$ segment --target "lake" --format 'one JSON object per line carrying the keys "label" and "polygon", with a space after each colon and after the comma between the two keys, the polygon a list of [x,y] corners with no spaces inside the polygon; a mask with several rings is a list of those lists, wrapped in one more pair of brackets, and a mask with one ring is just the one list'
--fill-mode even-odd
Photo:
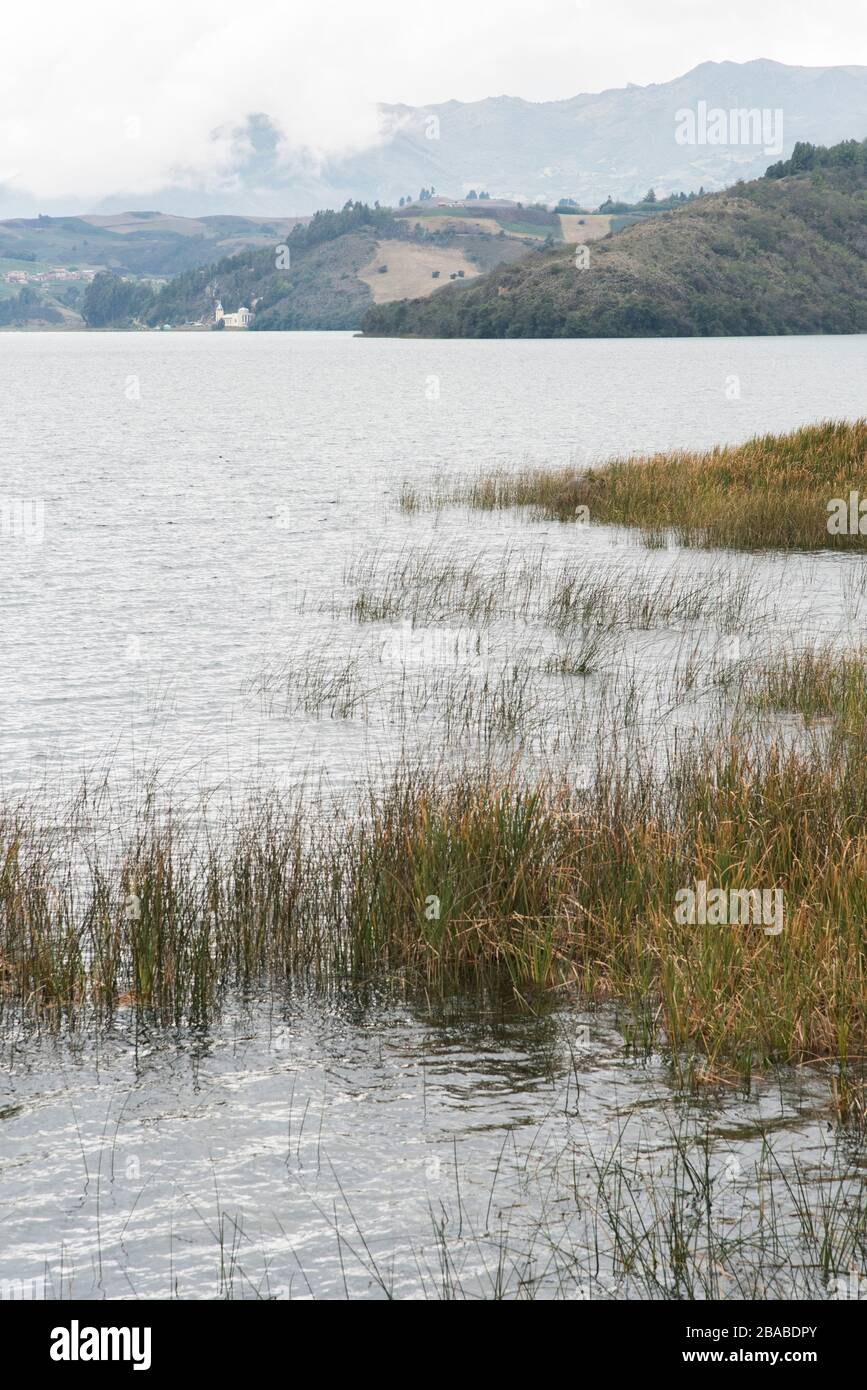
{"label": "lake", "polygon": [[[194,817],[266,786],[294,793],[303,786],[347,798],[407,757],[511,757],[583,767],[593,759],[594,717],[612,691],[637,690],[636,737],[696,724],[702,701],[671,696],[674,660],[687,649],[709,668],[808,633],[837,636],[866,630],[861,556],[742,556],[643,548],[625,533],[453,509],[405,511],[401,485],[422,487],[484,468],[565,463],[581,471],[613,455],[712,446],[820,420],[867,414],[864,337],[616,341],[365,341],[348,334],[0,334],[3,667],[0,769],[5,799],[50,808],[87,778],[110,782],[114,817],[92,832],[109,838],[144,785]],[[641,1052],[613,1003],[593,1009],[569,993],[529,1013],[510,996],[424,1001],[391,979],[315,992],[260,990],[230,1000],[208,1028],[158,1029],[122,1006],[105,1034],[57,1037],[9,1020],[0,1083],[0,1296],[363,1297],[510,1296],[629,1297],[647,1290],[638,1271],[625,1277],[609,1238],[596,1248],[600,1212],[639,1210],[652,1224],[654,1176],[691,1207],[682,1153],[702,1153],[724,1233],[757,1221],[756,1173],[770,1160],[817,1192],[858,1181],[864,1157],[830,1132],[822,1072],[782,1069],[752,1088],[681,1092],[665,1056]],[[625,612],[636,592],[655,592],[659,616],[638,624],[627,619],[580,693],[545,668],[551,641],[519,596],[576,561],[613,582]],[[437,595],[466,591],[468,566],[501,596],[495,613],[468,606],[456,626]],[[521,738],[489,697],[489,671],[520,670]],[[708,586],[699,621],[666,606],[660,597],[672,574]],[[820,1292],[805,1266],[761,1271],[769,1296]],[[383,616],[358,622],[358,603],[390,593]],[[780,1196],[781,1228],[799,1228],[791,1191]],[[443,719],[443,693],[468,713],[458,724]]]}

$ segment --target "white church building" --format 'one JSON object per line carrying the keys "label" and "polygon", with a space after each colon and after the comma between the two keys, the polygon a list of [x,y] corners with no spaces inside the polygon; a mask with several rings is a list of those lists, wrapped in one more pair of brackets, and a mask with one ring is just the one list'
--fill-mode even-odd
{"label": "white church building", "polygon": [[215,307],[215,322],[223,321],[225,328],[248,328],[253,317],[252,311],[242,305],[235,313],[225,313],[222,305],[218,300]]}

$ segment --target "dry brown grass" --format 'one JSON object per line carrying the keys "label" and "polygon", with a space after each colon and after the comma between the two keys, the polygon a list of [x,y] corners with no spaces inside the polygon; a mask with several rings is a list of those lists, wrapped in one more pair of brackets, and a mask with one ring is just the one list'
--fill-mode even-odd
{"label": "dry brown grass", "polygon": [[[829,502],[857,490],[867,502],[867,418],[851,422],[828,422],[786,434],[758,436],[743,444],[700,452],[684,452],[614,461],[589,472],[567,468],[482,473],[426,500],[435,506],[455,502],[483,509],[527,506],[546,518],[573,521],[586,508],[591,522],[638,527],[651,545],[670,533],[681,545],[738,549],[810,550],[831,547],[846,550],[867,550],[867,534],[835,535],[828,531]],[[420,503],[406,495],[404,505]]]}
{"label": "dry brown grass", "polygon": [[[590,789],[469,769],[446,779],[409,767],[353,814],[323,821],[269,797],[205,836],[144,813],[133,836],[102,858],[84,845],[81,810],[47,829],[34,815],[10,810],[0,823],[0,1009],[71,1023],[110,1015],[125,1002],[173,1024],[208,1016],[228,989],[294,977],[316,983],[394,973],[428,991],[480,989],[506,980],[523,999],[566,985],[625,1001],[647,1046],[668,1045],[675,1064],[698,1075],[743,1074],[769,1063],[834,1058],[844,1078],[867,1052],[864,930],[867,916],[867,744],[863,721],[854,727],[832,715],[822,738],[796,748],[747,751],[748,741],[679,751],[662,778],[649,767],[601,761]],[[725,889],[781,889],[785,927],[778,936],[759,925],[701,925],[677,920],[677,893],[701,881]],[[767,677],[780,698],[779,673]]]}
{"label": "dry brown grass", "polygon": [[[369,286],[375,303],[384,303],[399,299],[424,297],[448,282],[451,273],[462,271],[467,280],[479,275],[480,271],[466,256],[462,249],[390,239],[378,243],[374,257],[359,273],[359,277]],[[389,267],[387,273],[379,274],[378,267],[384,263]],[[441,272],[438,279],[433,279],[432,272],[437,270]]]}

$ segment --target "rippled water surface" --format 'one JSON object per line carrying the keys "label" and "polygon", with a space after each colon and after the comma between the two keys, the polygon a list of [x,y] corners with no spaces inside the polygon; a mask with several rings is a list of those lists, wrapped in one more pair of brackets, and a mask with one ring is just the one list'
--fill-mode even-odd
{"label": "rippled water surface", "polygon": [[[600,342],[367,342],[342,334],[1,335],[3,544],[0,775],[6,797],[74,785],[87,768],[110,766],[120,783],[153,768],[182,791],[230,796],[261,780],[287,785],[320,773],[339,791],[393,760],[411,731],[440,746],[422,661],[401,620],[356,624],[347,610],[357,565],[394,563],[414,547],[438,558],[478,556],[490,572],[541,555],[546,565],[578,559],[629,584],[672,567],[749,582],[762,597],[736,620],[744,651],[771,632],[861,630],[859,559],[838,556],[738,558],[644,549],[602,528],[531,524],[518,516],[400,511],[400,486],[489,465],[592,463],[616,453],[714,445],[822,419],[866,413],[864,338]],[[408,1296],[532,1291],[576,1297],[627,1297],[629,1282],[594,1245],[602,1163],[615,1152],[637,1191],[657,1172],[677,1185],[678,1139],[706,1158],[724,1229],[744,1220],[767,1135],[790,1178],[799,1163],[817,1190],[857,1170],[857,1155],[839,1153],[828,1123],[826,1081],[808,1072],[766,1079],[748,1098],[733,1090],[685,1099],[664,1060],[630,1051],[615,1010],[587,1013],[568,998],[534,1016],[507,1000],[448,1006],[362,991],[232,1002],[210,1032],[147,1033],[122,1009],[110,1036],[63,1042],[12,1031],[3,1038],[0,1086],[0,1279],[9,1290],[101,1296]],[[715,650],[733,628],[722,620],[693,632],[688,623],[624,635],[611,659],[638,670],[645,687],[686,640]],[[358,704],[343,712],[309,693],[323,662],[357,670]],[[527,627],[503,617],[483,631],[488,657],[528,651]],[[554,685],[540,687],[539,739],[567,727]]]}
{"label": "rippled water surface", "polygon": [[[808,1076],[760,1086],[750,1098],[717,1095],[692,1103],[677,1097],[664,1064],[629,1057],[613,1014],[562,1010],[534,1022],[507,1006],[442,1011],[355,998],[329,1004],[301,1000],[237,1014],[207,1038],[155,1038],[123,1030],[77,1057],[48,1045],[5,1049],[0,1278],[26,1280],[31,1297],[218,1296],[252,1297],[439,1296],[446,1287],[472,1297],[527,1290],[575,1298],[628,1296],[630,1281],[613,1269],[609,1242],[597,1236],[596,1213],[646,1200],[658,1178],[678,1182],[674,1154],[679,1141],[700,1166],[708,1144],[709,1181],[726,1234],[759,1204],[754,1182],[765,1133],[790,1179],[794,1155],[811,1181],[837,1185],[842,1162],[826,1123],[823,1087]],[[783,1203],[782,1229],[794,1220],[790,1203]],[[668,1219],[664,1208],[647,1225]]]}
{"label": "rippled water surface", "polygon": [[[591,461],[622,453],[726,442],[827,417],[850,417],[864,411],[867,350],[863,337],[648,342],[368,342],[344,334],[2,335],[0,373],[3,394],[2,487],[6,496],[44,502],[42,543],[4,536],[1,608],[5,678],[0,695],[0,767],[5,785],[31,779],[40,767],[87,765],[110,749],[118,765],[180,762],[190,775],[212,783],[229,771],[238,776],[260,759],[266,767],[305,766],[318,759],[337,776],[353,770],[359,754],[354,730],[265,718],[245,691],[266,662],[318,643],[350,639],[314,614],[315,603],[338,589],[347,560],[377,545],[479,546],[548,546],[609,562],[613,548],[605,530],[528,527],[519,517],[403,516],[394,506],[403,480],[487,466]],[[836,562],[828,561],[817,584],[814,563],[787,562],[795,587],[822,605]],[[741,398],[728,399],[734,376]]]}

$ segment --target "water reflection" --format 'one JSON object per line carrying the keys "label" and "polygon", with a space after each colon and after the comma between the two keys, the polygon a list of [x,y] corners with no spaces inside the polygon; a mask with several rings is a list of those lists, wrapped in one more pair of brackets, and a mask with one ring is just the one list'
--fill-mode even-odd
{"label": "water reflection", "polygon": [[[720,1268],[734,1288],[755,1284],[761,1229],[756,1168],[767,1168],[761,1201],[769,1208],[768,1179],[776,1175],[778,1233],[791,1232],[788,1265],[773,1275],[777,1296],[796,1278],[791,1255],[799,1247],[798,1208],[785,1183],[818,1202],[820,1191],[855,1194],[856,1153],[835,1148],[822,1081],[805,1072],[768,1079],[747,1097],[722,1087],[693,1097],[677,1092],[664,1057],[637,1057],[626,1047],[612,1011],[561,1007],[532,1015],[503,996],[478,1009],[463,999],[438,1006],[372,989],[234,1002],[210,1031],[167,1035],[119,1019],[110,1034],[72,1049],[54,1040],[8,1043],[3,1093],[2,1279],[43,1281],[50,1292],[79,1296],[293,1297],[496,1296],[499,1279],[510,1296],[625,1297],[647,1292],[647,1271],[634,1251],[636,1212],[644,1212],[649,1252],[676,1210],[692,1223],[711,1193]],[[660,1266],[650,1295],[701,1296],[709,1272],[697,1236],[688,1274]],[[816,1272],[810,1296],[823,1296]]]}

